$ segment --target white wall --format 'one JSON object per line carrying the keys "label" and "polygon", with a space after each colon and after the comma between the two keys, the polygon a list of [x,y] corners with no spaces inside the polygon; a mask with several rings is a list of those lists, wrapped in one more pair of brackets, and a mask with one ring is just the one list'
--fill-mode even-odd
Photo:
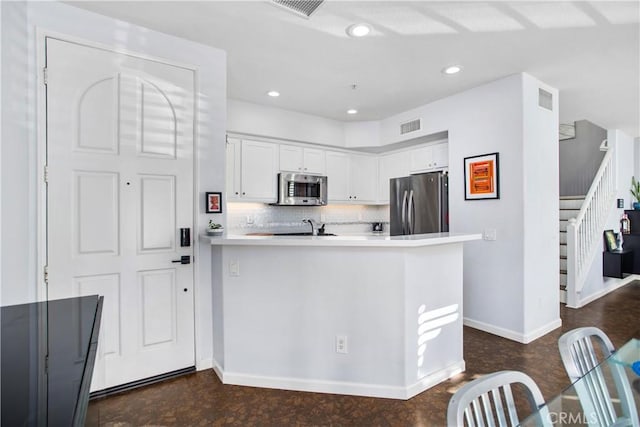
{"label": "white wall", "polygon": [[[464,300],[464,316],[467,324],[503,336],[520,341],[527,341],[559,325],[559,306],[557,302],[558,274],[557,261],[538,263],[525,259],[537,251],[542,242],[532,237],[525,239],[525,231],[538,232],[541,225],[558,221],[557,178],[549,187],[532,185],[546,169],[538,170],[540,165],[525,157],[536,147],[555,147],[536,154],[535,159],[543,160],[543,164],[557,165],[557,134],[558,112],[528,117],[537,107],[537,84],[556,94],[558,93],[525,74],[516,74],[383,120],[381,126],[382,142],[386,144],[400,141],[399,124],[418,117],[423,118],[423,129],[412,136],[427,135],[448,130],[449,138],[449,195],[451,232],[477,232],[489,229],[496,229],[497,240],[465,243]],[[465,157],[494,152],[500,152],[500,200],[464,200],[463,161]],[[553,224],[551,230],[541,239],[556,242],[554,246],[545,247],[544,260],[560,257],[556,238],[549,235],[558,227]],[[548,283],[535,291],[536,299],[530,302],[532,285],[539,279],[548,280],[555,277],[553,290]],[[534,307],[545,302],[550,306],[538,315],[529,314]],[[535,209],[536,217],[525,213],[525,209]],[[554,172],[543,178],[543,182],[552,181]],[[527,201],[540,201],[540,205],[534,207]],[[532,270],[531,265],[535,265],[535,277]],[[548,130],[555,126],[553,134]]]}
{"label": "white wall", "polygon": [[[200,192],[196,232],[204,229],[209,218],[204,212],[204,192],[224,189],[224,171],[226,116],[226,55],[223,51],[81,10],[68,5],[54,2],[34,2],[24,3],[2,2],[2,87],[12,87],[11,91],[2,94],[2,253],[2,274],[1,291],[3,304],[12,304],[34,301],[40,277],[37,273],[36,202],[38,198],[36,181],[38,167],[37,161],[36,118],[36,27],[81,39],[174,62],[194,65],[198,68],[199,108],[197,184]],[[212,362],[212,307],[210,281],[211,273],[209,245],[196,243],[196,358],[201,367]]]}
{"label": "white wall", "polygon": [[381,142],[380,137],[380,121],[367,121],[365,122],[348,122],[344,123],[344,144],[346,148],[369,147],[373,147],[380,146]]}
{"label": "white wall", "polygon": [[230,132],[304,142],[343,147],[345,146],[343,123],[338,121],[273,107],[264,106],[237,100],[229,99],[227,104],[228,110],[227,130]]}
{"label": "white wall", "polygon": [[34,110],[28,107],[34,103],[35,91],[28,93],[29,78],[28,53],[30,46],[27,31],[26,4],[17,2],[2,2],[2,32],[1,36],[2,74],[2,168],[2,228],[2,285],[2,302],[6,305],[35,300],[36,290],[34,285],[35,277],[36,238],[35,215],[35,150],[33,118]]}
{"label": "white wall", "polygon": [[[0,141],[3,141],[2,125],[3,121],[2,114],[3,116],[2,100],[4,95],[3,88],[3,76],[2,67],[3,61],[2,54],[7,46],[6,39],[3,35],[3,29],[7,27],[3,23],[3,7],[0,5]],[[2,293],[1,289],[2,277],[2,244],[0,243],[0,307],[2,304]],[[2,189],[2,151],[0,148],[0,199],[1,201]],[[0,207],[0,242],[2,241],[2,210]]]}
{"label": "white wall", "polygon": [[634,166],[633,173],[635,177],[636,177],[640,176],[640,137],[636,137],[634,141]]}
{"label": "white wall", "polygon": [[[523,165],[523,185],[521,194],[523,199],[524,265],[523,282],[524,286],[523,303],[524,331],[532,337],[538,336],[540,332],[546,333],[549,329],[560,326],[559,319],[559,251],[559,203],[559,153],[558,146],[559,112],[558,91],[525,74],[524,78],[523,145],[522,159]],[[539,88],[551,93],[553,98],[552,112],[538,105],[538,92]]]}

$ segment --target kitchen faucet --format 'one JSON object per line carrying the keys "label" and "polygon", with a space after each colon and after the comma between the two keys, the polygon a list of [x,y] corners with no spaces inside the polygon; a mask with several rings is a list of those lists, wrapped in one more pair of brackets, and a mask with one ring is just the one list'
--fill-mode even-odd
{"label": "kitchen faucet", "polygon": [[307,223],[310,224],[311,228],[311,231],[313,236],[317,236],[318,234],[318,229],[317,229],[315,221],[312,219],[306,219],[306,218],[302,220],[303,223]]}

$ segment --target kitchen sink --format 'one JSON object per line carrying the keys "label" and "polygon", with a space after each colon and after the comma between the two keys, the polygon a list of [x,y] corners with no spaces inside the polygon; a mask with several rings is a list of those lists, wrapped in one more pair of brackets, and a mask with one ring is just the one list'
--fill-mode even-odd
{"label": "kitchen sink", "polygon": [[[286,233],[273,233],[274,236],[310,236],[314,235],[310,232],[290,232]],[[321,234],[316,235],[318,236],[336,236],[335,234],[329,233],[325,233]]]}

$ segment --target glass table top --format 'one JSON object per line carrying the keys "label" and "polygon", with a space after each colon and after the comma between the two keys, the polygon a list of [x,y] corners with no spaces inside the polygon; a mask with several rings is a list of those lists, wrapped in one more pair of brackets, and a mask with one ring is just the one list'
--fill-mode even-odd
{"label": "glass table top", "polygon": [[640,368],[640,348],[640,339],[631,339],[605,360],[558,395],[551,399],[535,413],[521,421],[520,426],[625,426],[640,426],[638,410],[640,409],[640,372],[634,372]]}
{"label": "glass table top", "polygon": [[0,385],[1,405],[0,426],[71,426],[77,418],[78,404],[90,346],[97,337],[93,332],[96,319],[99,315],[99,297],[97,295],[19,305],[0,307],[1,334],[0,349]]}

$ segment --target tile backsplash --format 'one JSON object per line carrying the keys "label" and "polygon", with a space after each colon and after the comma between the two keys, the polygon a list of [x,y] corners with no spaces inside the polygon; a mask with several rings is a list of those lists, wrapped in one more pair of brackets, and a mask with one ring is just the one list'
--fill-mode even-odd
{"label": "tile backsplash", "polygon": [[321,224],[326,224],[326,232],[337,234],[359,234],[372,232],[372,222],[382,222],[384,226],[384,232],[388,233],[389,215],[389,205],[374,206],[362,205],[336,205],[321,207],[289,206],[274,206],[257,203],[227,203],[227,223],[226,228],[228,234],[243,234],[259,232],[287,232],[310,231],[309,225],[302,223],[302,218],[310,218]]}

